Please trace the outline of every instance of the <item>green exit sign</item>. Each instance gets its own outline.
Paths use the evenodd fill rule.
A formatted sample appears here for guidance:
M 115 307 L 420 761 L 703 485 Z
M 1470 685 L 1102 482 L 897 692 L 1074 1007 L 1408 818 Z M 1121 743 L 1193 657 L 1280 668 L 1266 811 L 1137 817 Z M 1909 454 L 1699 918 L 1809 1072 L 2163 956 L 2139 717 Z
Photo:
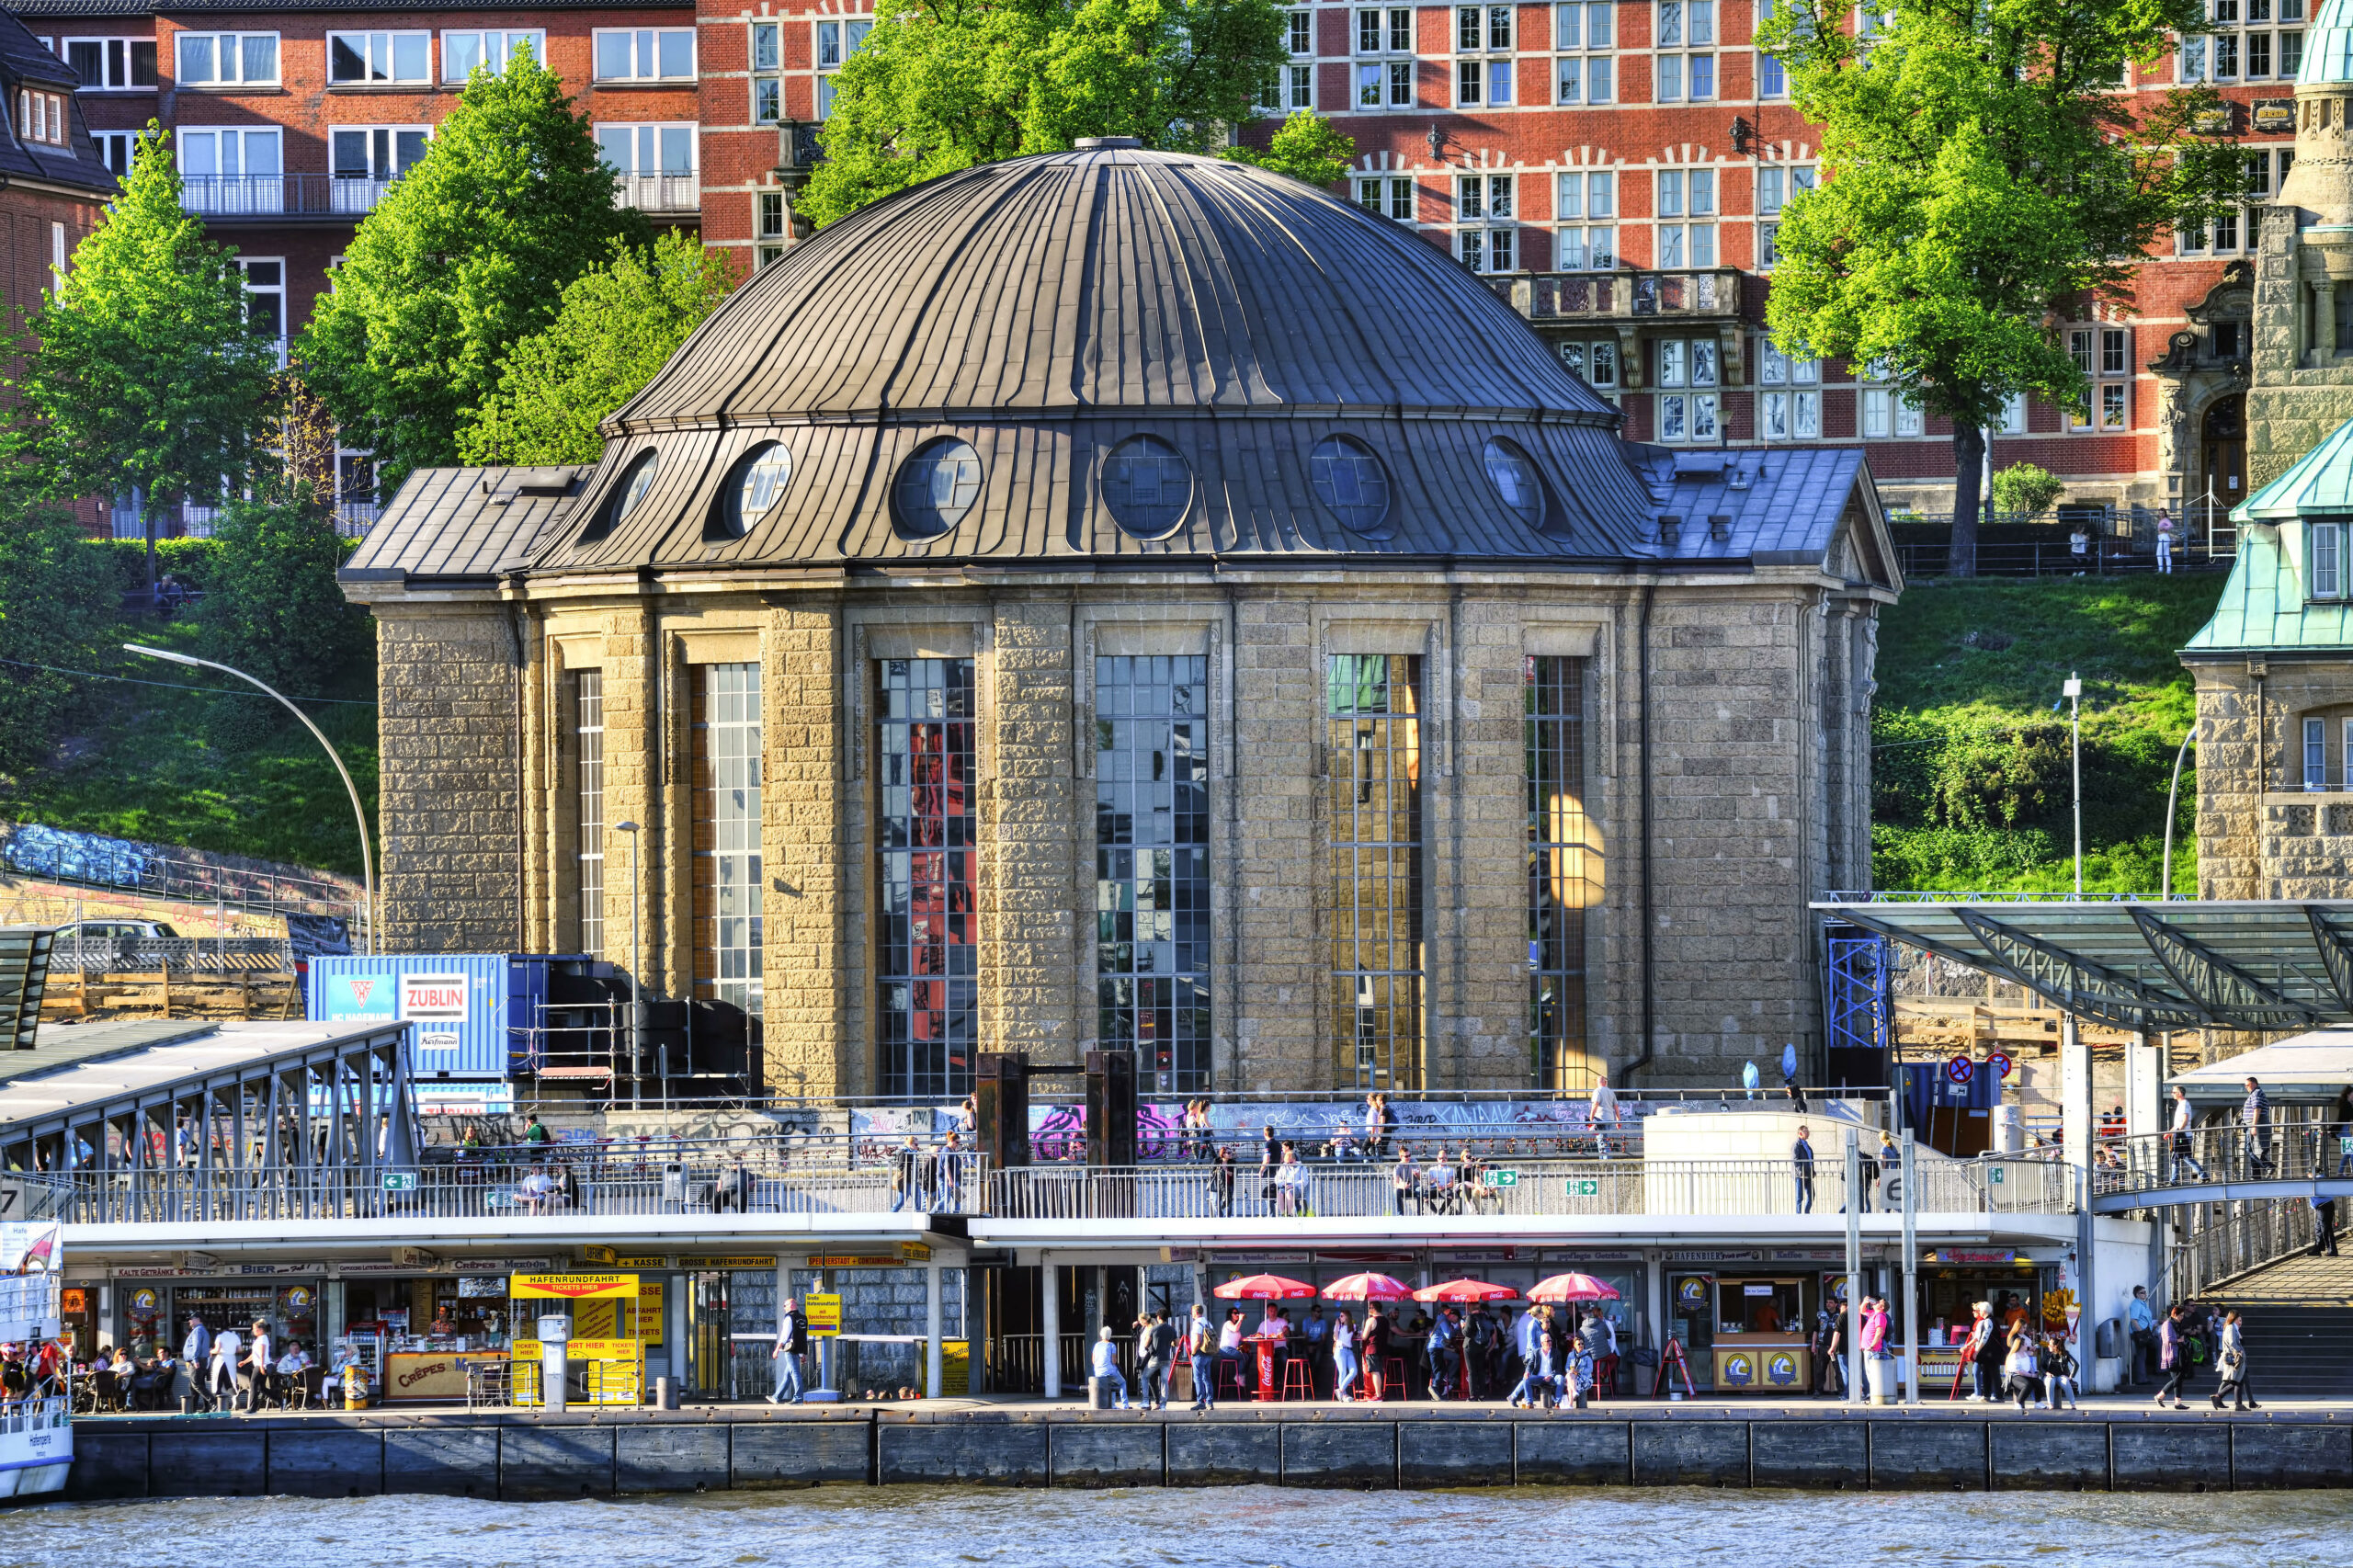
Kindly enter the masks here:
M 1501 1187 L 1517 1187 L 1518 1176 L 1517 1170 L 1499 1169 L 1488 1173 L 1487 1181 L 1490 1186 Z
M 1572 1178 L 1568 1184 L 1570 1196 L 1583 1198 L 1598 1198 L 1600 1190 L 1600 1184 L 1597 1178 Z
M 389 1192 L 406 1192 L 415 1190 L 418 1185 L 416 1174 L 410 1172 L 384 1172 L 381 1176 L 382 1190 Z
M 2004 1168 L 1997 1165 L 1989 1167 L 1989 1179 L 1992 1184 L 1998 1185 L 2005 1183 L 2006 1174 Z

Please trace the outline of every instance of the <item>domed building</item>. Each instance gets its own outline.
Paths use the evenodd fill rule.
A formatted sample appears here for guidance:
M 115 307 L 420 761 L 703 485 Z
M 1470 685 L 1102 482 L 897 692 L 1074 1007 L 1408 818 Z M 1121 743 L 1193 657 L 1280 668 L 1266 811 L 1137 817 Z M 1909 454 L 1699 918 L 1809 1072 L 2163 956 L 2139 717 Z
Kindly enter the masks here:
M 1869 885 L 1870 680 L 1876 615 L 1901 584 L 1859 450 L 1671 451 L 1621 440 L 1617 408 L 1563 369 L 1512 310 L 1443 254 L 1322 191 L 1260 170 L 1107 141 L 935 179 L 833 225 L 749 280 L 605 428 L 605 455 L 590 468 L 430 470 L 411 475 L 343 575 L 381 628 L 385 926 L 392 949 L 587 951 L 637 971 L 649 995 L 729 1004 L 762 1020 L 760 1077 L 777 1092 L 946 1098 L 965 1093 L 983 1049 L 1062 1064 L 1090 1049 L 1134 1050 L 1146 1091 L 1584 1089 L 1605 1066 L 1619 1083 L 1722 1082 L 1742 1060 L 1821 1038 L 1813 897 Z

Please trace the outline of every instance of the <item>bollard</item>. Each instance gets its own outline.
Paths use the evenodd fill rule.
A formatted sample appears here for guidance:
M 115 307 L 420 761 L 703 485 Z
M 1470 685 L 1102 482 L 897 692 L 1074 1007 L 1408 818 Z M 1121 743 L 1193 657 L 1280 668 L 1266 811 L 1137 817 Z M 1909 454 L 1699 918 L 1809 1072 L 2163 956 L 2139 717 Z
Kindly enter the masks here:
M 660 1410 L 674 1411 L 679 1408 L 676 1388 L 671 1377 L 665 1375 L 654 1379 L 654 1407 Z

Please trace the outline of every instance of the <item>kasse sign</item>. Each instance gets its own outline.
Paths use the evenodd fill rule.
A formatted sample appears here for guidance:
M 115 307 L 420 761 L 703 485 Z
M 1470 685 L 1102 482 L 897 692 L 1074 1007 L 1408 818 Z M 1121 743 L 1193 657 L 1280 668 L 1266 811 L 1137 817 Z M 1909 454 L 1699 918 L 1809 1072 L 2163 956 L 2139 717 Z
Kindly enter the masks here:
M 415 1043 L 421 1050 L 455 1050 L 460 1046 L 460 1032 L 455 1026 L 467 1021 L 470 994 L 468 977 L 460 973 L 410 973 L 401 976 L 401 1017 L 418 1023 Z

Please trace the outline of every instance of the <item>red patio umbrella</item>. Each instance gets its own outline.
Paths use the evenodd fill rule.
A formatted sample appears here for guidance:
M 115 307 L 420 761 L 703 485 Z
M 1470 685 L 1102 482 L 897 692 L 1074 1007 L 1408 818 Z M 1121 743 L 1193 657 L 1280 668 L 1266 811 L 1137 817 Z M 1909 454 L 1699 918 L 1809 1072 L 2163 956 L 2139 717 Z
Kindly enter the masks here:
M 1515 1300 L 1519 1293 L 1509 1288 L 1469 1278 L 1459 1278 L 1412 1291 L 1413 1300 L 1424 1302 L 1476 1302 Z
M 1365 1272 L 1349 1276 L 1327 1285 L 1321 1293 L 1330 1299 L 1343 1301 L 1392 1301 L 1411 1299 L 1415 1293 L 1411 1287 L 1391 1277 L 1375 1272 Z
M 1549 1278 L 1540 1282 L 1527 1293 L 1530 1301 L 1543 1302 L 1559 1302 L 1618 1299 L 1620 1293 L 1612 1287 L 1584 1273 L 1574 1271 Z
M 1211 1293 L 1220 1299 L 1233 1300 L 1286 1300 L 1313 1298 L 1318 1293 L 1313 1285 L 1278 1276 L 1261 1274 L 1239 1278 L 1215 1287 Z

